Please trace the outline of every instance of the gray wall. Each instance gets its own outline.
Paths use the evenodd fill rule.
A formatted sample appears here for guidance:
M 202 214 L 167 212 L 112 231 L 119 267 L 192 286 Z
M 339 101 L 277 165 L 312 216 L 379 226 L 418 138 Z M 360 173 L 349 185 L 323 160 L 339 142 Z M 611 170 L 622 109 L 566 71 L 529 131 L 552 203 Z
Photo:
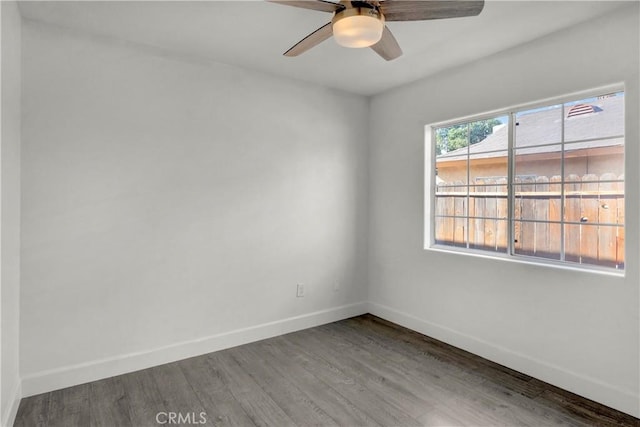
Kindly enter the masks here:
M 0 344 L 0 425 L 10 424 L 17 409 L 17 400 L 20 396 L 19 363 L 18 351 L 19 345 L 20 240 L 20 156 L 21 120 L 21 19 L 15 2 L 3 1 L 1 5 L 1 48 L 2 76 L 1 81 L 2 103 L 1 108 L 0 165 L 1 181 L 0 220 L 0 316 Z
M 28 22 L 23 33 L 23 173 L 21 370 L 26 394 L 124 370 L 142 368 L 141 363 L 127 364 L 129 359 L 149 353 L 142 365 L 160 364 L 167 359 L 156 355 L 166 350 L 176 358 L 207 350 L 199 341 L 212 337 L 224 341 L 226 333 L 359 303 L 366 299 L 367 135 L 368 99 L 225 65 L 190 62 L 136 46 L 74 34 Z M 306 297 L 296 299 L 296 283 L 306 285 Z M 68 377 L 47 383 L 45 376 L 58 373 Z M 89 376 L 73 377 L 82 368 L 92 371 Z M 193 352 L 175 350 L 182 345 L 192 345 Z M 111 364 L 111 368 L 100 372 L 103 362 Z
M 506 365 L 638 416 L 639 380 L 639 237 L 638 209 L 640 192 L 638 166 L 640 158 L 638 124 L 638 72 L 639 56 L 638 5 L 634 4 L 618 12 L 433 77 L 374 96 L 371 107 L 370 233 L 369 288 L 372 312 Z M 625 278 L 591 273 L 424 250 L 424 220 L 425 125 L 621 82 L 626 83 L 627 198 L 626 257 L 629 261 Z

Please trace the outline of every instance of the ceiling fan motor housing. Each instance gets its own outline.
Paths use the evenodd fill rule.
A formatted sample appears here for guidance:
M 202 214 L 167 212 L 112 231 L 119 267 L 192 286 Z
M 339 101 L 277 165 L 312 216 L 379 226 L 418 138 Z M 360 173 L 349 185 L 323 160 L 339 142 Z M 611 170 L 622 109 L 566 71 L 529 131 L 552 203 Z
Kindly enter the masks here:
M 376 6 L 360 6 L 358 7 L 346 8 L 336 12 L 332 20 L 333 34 L 338 44 L 347 47 L 359 48 L 371 46 L 377 43 L 381 39 L 384 28 L 385 19 L 383 15 Z

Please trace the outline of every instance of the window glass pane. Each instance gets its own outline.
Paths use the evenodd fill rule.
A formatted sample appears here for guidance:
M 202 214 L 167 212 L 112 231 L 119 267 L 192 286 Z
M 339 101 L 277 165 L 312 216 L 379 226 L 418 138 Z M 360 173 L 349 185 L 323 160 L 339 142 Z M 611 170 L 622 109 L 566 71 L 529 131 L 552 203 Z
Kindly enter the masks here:
M 555 221 L 561 221 L 561 185 L 559 176 L 552 177 L 551 180 L 544 176 L 540 176 L 535 178 L 531 177 L 525 178 L 518 180 L 518 184 L 514 186 L 514 220 L 520 220 Z
M 622 92 L 515 112 L 514 141 L 511 145 L 508 121 L 509 115 L 435 129 L 436 172 L 436 190 L 433 216 L 435 220 L 434 235 L 436 243 L 491 252 L 500 252 L 539 258 L 622 269 L 624 265 L 624 99 Z M 510 160 L 513 167 L 512 182 L 508 182 Z M 513 205 L 512 217 L 508 216 Z
M 469 216 L 502 219 L 507 219 L 508 215 L 508 201 L 506 179 L 501 178 L 498 181 L 490 179 L 485 180 L 483 185 L 470 187 L 469 200 Z
M 435 229 L 434 239 L 436 244 L 460 247 L 466 247 L 467 208 L 468 180 L 468 124 L 435 129 L 436 143 L 436 184 L 435 219 L 434 223 Z
M 460 181 L 454 181 L 444 182 L 438 179 L 436 187 L 436 195 L 450 196 L 453 195 L 462 195 L 466 196 L 468 189 L 467 183 Z
M 561 256 L 561 224 L 556 223 L 517 221 L 514 224 L 514 253 L 521 255 L 533 256 L 543 258 L 560 260 Z
M 437 157 L 466 157 L 467 153 L 467 148 L 469 144 L 469 125 L 465 123 L 466 124 L 455 125 L 447 127 L 435 128 L 435 138 L 436 142 L 435 149 Z
M 505 151 L 508 147 L 508 116 L 499 117 L 476 121 L 469 124 L 469 138 L 470 142 L 469 151 L 472 157 L 475 154 L 493 151 Z
M 565 186 L 564 219 L 568 222 L 574 222 L 594 224 L 624 224 L 624 199 L 623 182 L 599 182 L 596 175 L 591 176 L 587 175 L 583 177 L 583 181 L 577 175 L 570 175 Z
M 558 143 L 562 142 L 562 104 L 533 109 L 516 113 L 515 134 L 515 139 L 514 146 L 519 147 L 527 147 L 548 144 Z
M 435 243 L 443 245 L 462 247 L 466 247 L 466 218 L 436 217 L 435 220 Z
M 624 134 L 624 93 L 615 93 L 607 95 L 579 100 L 565 104 L 564 110 L 565 116 L 564 132 L 565 132 L 564 138 L 565 142 L 570 141 L 587 140 L 620 136 Z
M 601 182 L 599 185 L 598 212 L 598 223 L 605 224 L 613 224 L 624 225 L 625 196 L 624 195 L 624 182 Z
M 624 174 L 624 138 L 619 138 L 615 139 L 600 140 L 588 142 L 568 143 L 564 146 L 565 175 L 572 174 L 581 176 L 589 174 L 594 174 L 600 176 L 607 174 L 614 174 L 617 178 Z
M 498 252 L 506 252 L 507 248 L 508 225 L 508 221 L 497 219 L 475 218 L 469 218 L 469 248 Z
M 515 162 L 514 175 L 516 179 L 521 179 L 526 177 L 530 177 L 534 179 L 539 176 L 544 176 L 550 179 L 554 176 L 561 176 L 562 148 L 561 144 L 549 146 L 521 149 L 515 149 Z
M 508 152 L 505 150 L 502 151 L 474 154 L 470 154 L 469 172 L 469 180 L 470 185 L 482 185 L 486 180 L 496 181 L 507 178 L 508 170 Z
M 435 215 L 446 215 L 467 216 L 467 195 L 468 191 L 467 178 L 467 157 L 462 160 L 455 160 L 451 161 L 448 159 L 443 161 L 436 159 L 437 176 L 435 177 L 436 181 L 436 194 Z
M 467 182 L 467 169 L 468 162 L 466 154 L 464 157 L 457 156 L 453 158 L 447 158 L 449 157 L 441 158 L 440 156 L 436 158 L 436 187 L 445 186 L 458 186 L 458 190 L 459 192 L 462 185 L 466 186 Z
M 467 217 L 467 210 L 466 193 L 449 193 L 449 195 L 436 196 L 436 207 L 435 216 L 450 216 Z M 452 194 L 465 194 L 462 196 L 456 196 Z
M 617 226 L 607 226 L 588 224 L 582 224 L 578 225 L 568 224 L 565 227 L 565 260 L 571 262 L 608 267 L 612 267 L 618 269 L 624 269 L 624 228 Z

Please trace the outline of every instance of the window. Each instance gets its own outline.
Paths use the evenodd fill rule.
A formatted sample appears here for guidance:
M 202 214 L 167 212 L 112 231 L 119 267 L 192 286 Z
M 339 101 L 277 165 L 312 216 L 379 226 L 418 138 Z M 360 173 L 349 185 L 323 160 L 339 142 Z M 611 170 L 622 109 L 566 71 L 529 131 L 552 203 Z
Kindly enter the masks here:
M 511 111 L 462 122 L 428 127 L 433 153 L 430 242 L 431 246 L 464 251 L 474 251 L 551 263 L 560 263 L 599 269 L 624 270 L 624 92 L 607 94 Z

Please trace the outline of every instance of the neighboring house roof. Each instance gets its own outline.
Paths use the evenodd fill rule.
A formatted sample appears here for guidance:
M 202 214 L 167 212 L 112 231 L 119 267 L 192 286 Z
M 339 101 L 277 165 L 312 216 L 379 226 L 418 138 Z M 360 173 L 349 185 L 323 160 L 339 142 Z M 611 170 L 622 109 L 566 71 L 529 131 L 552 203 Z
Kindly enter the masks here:
M 624 96 L 607 97 L 565 108 L 564 132 L 565 136 L 565 151 L 571 151 L 601 147 L 624 145 Z M 557 152 L 561 149 L 560 145 L 537 147 L 542 144 L 553 144 L 561 142 L 563 127 L 562 118 L 563 108 L 550 108 L 517 115 L 515 148 L 525 148 L 521 150 L 517 150 L 515 154 L 535 154 Z M 469 147 L 470 158 L 475 159 L 506 156 L 506 151 L 508 147 L 508 126 L 495 127 L 495 133 L 491 134 L 481 141 Z M 438 162 L 454 161 L 465 159 L 467 155 L 467 147 L 459 149 L 437 156 Z M 504 154 L 495 151 L 504 150 Z

